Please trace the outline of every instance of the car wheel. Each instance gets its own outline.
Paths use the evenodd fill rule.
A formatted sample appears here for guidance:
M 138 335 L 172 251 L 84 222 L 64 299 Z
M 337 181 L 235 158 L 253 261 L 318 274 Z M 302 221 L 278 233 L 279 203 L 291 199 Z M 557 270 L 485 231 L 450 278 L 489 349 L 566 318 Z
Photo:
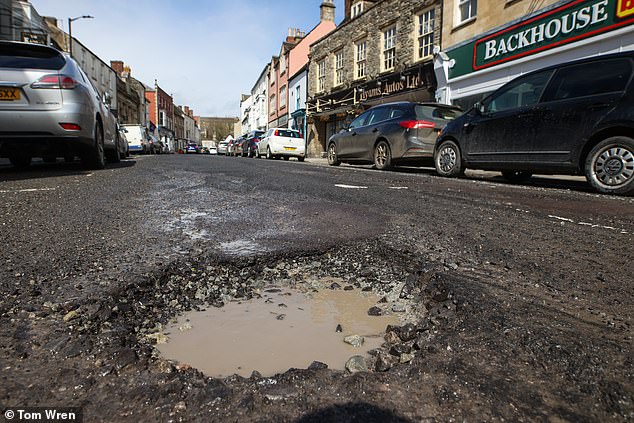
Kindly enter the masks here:
M 339 166 L 341 163 L 338 157 L 337 152 L 336 144 L 334 142 L 329 145 L 327 154 L 328 164 L 331 166 Z
M 270 147 L 267 147 L 267 151 L 266 156 L 267 159 L 272 159 L 274 158 L 271 152 Z
M 634 193 L 634 140 L 628 137 L 618 136 L 611 137 L 599 143 L 591 150 L 586 159 L 585 168 L 586 177 L 591 186 L 599 192 L 610 194 L 623 194 Z
M 304 162 L 305 161 L 305 157 L 298 157 L 298 161 L 300 162 Z
M 386 141 L 382 140 L 376 146 L 374 152 L 374 161 L 375 167 L 379 170 L 387 170 L 392 167 L 391 158 L 391 153 L 389 145 Z
M 82 161 L 85 167 L 89 169 L 101 169 L 105 168 L 105 158 L 104 149 L 103 134 L 101 128 L 101 126 L 98 122 L 95 127 L 94 144 L 91 149 L 82 156 Z
M 285 156 L 282 158 L 286 161 L 289 161 L 290 159 L 290 157 L 289 156 Z
M 437 173 L 442 176 L 449 177 L 453 177 L 461 175 L 465 172 L 462 163 L 460 150 L 457 144 L 453 141 L 448 140 L 442 143 L 435 152 L 435 165 Z
M 521 183 L 526 181 L 531 178 L 532 174 L 533 173 L 525 171 L 507 170 L 502 170 L 502 176 L 508 181 L 514 183 Z
M 31 163 L 32 158 L 30 156 L 26 155 L 17 155 L 13 156 L 10 156 L 9 159 L 10 163 L 15 167 L 20 169 L 24 169 L 29 167 Z

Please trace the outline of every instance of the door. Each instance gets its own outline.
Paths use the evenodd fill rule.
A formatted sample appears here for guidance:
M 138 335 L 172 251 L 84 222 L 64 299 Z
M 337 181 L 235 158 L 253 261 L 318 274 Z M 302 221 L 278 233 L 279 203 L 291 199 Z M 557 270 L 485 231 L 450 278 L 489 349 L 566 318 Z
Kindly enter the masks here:
M 630 80 L 633 66 L 631 60 L 627 58 L 610 59 L 564 67 L 557 70 L 546 90 L 542 103 L 543 115 L 536 130 L 532 152 L 532 161 L 555 166 L 577 166 L 578 157 L 584 142 L 591 136 L 594 129 L 606 114 L 616 106 Z
M 390 111 L 390 107 L 376 107 L 368 110 L 368 117 L 363 127 L 358 128 L 357 133 L 358 135 L 352 140 L 352 155 L 357 158 L 369 161 L 373 161 L 374 147 L 376 140 L 381 136 L 381 124 L 389 119 Z
M 482 102 L 482 110 L 473 112 L 471 119 L 465 123 L 463 129 L 466 153 L 470 162 L 495 164 L 515 162 L 519 163 L 526 162 L 532 148 L 533 140 L 536 135 L 535 129 L 539 123 L 542 111 L 538 102 L 553 72 L 549 70 L 516 79 L 505 85 Z
M 337 137 L 337 155 L 341 158 L 353 158 L 353 153 L 354 149 L 352 145 L 356 142 L 356 138 L 359 136 L 359 132 L 364 126 L 369 113 L 365 112 L 360 115 L 352 121 L 348 128 L 348 130 Z

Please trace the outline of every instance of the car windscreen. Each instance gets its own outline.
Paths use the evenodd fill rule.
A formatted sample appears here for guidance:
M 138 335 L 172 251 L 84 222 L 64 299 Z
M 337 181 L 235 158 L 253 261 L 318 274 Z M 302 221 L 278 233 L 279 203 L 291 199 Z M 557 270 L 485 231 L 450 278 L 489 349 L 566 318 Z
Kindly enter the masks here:
M 65 60 L 59 52 L 47 47 L 32 45 L 24 45 L 6 44 L 0 43 L 0 68 L 25 69 L 60 70 L 65 66 Z
M 283 130 L 281 129 L 276 131 L 276 136 L 294 138 L 301 138 L 299 132 L 291 130 Z
M 417 118 L 422 120 L 427 119 L 439 119 L 447 121 L 451 121 L 460 116 L 462 112 L 460 110 L 452 108 L 432 106 L 418 105 L 416 107 L 416 114 Z

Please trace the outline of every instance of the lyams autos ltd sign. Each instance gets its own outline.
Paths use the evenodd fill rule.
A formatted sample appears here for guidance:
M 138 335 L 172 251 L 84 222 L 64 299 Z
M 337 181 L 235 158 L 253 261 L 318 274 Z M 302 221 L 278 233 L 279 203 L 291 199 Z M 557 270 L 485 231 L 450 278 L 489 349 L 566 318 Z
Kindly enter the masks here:
M 456 65 L 450 72 L 450 79 L 469 73 L 480 70 L 563 45 L 611 31 L 634 23 L 634 0 L 577 0 L 541 14 L 448 52 L 449 56 L 456 59 Z

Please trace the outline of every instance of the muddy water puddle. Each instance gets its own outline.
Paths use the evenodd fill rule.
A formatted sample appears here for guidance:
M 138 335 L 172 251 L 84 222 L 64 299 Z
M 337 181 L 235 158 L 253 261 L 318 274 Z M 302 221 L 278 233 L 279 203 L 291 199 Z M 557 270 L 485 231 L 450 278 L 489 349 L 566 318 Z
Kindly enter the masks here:
M 236 374 L 246 377 L 257 371 L 266 376 L 282 373 L 291 368 L 306 368 L 314 361 L 325 363 L 332 369 L 343 370 L 348 359 L 355 355 L 365 355 L 371 350 L 381 346 L 386 325 L 399 324 L 399 319 L 395 315 L 381 316 L 368 316 L 367 311 L 378 302 L 378 297 L 366 292 L 323 289 L 318 292 L 304 293 L 298 291 L 276 287 L 269 287 L 262 290 L 262 298 L 241 302 L 231 302 L 220 308 L 213 308 L 200 312 L 193 312 L 182 317 L 165 331 L 170 342 L 157 346 L 165 358 L 188 364 L 213 377 L 224 377 Z M 364 339 L 363 346 L 355 347 L 344 342 L 344 338 L 350 335 L 361 335 Z

